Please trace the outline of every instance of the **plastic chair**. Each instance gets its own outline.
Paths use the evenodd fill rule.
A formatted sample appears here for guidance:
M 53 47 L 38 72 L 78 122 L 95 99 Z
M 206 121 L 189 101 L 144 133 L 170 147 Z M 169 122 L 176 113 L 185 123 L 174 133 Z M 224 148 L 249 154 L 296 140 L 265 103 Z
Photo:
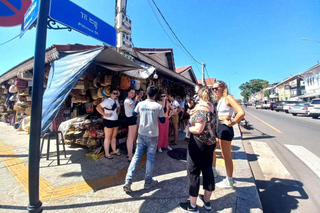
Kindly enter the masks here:
M 54 138 L 56 139 L 56 143 L 57 159 L 57 164 L 60 165 L 60 153 L 59 149 L 60 141 L 61 143 L 62 141 L 64 155 L 66 159 L 66 155 L 65 146 L 63 135 L 61 131 L 52 131 L 48 133 L 45 133 L 42 138 L 41 148 L 40 151 L 40 157 L 42 157 L 42 154 L 43 146 L 46 138 L 48 140 L 47 145 L 47 160 L 49 160 L 50 146 L 50 138 Z M 59 142 L 59 133 L 61 137 L 61 139 Z

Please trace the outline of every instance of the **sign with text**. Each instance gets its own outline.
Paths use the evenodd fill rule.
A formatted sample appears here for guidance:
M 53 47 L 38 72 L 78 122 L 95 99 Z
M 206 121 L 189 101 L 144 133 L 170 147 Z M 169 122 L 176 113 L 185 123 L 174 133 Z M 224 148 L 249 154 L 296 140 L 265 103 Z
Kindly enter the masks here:
M 112 46 L 116 46 L 116 29 L 102 20 L 92 14 L 79 6 L 68 0 L 51 0 L 51 4 L 50 9 L 49 16 L 56 21 L 71 28 L 91 37 L 95 38 Z
M 37 18 L 39 13 L 39 5 L 40 1 L 38 0 L 34 0 L 27 11 L 24 16 L 23 22 L 21 26 L 20 37 L 21 38 L 28 29 L 33 25 Z

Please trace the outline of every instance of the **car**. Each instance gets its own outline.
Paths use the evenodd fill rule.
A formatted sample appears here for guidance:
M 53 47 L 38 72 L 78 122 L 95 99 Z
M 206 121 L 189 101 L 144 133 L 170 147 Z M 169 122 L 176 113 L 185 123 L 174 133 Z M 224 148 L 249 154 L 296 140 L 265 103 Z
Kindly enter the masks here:
M 293 104 L 302 103 L 306 103 L 308 102 L 300 101 L 285 101 L 283 105 L 283 110 L 285 113 L 289 113 L 288 109 L 290 108 L 288 107 L 295 105 Z
M 308 109 L 309 103 L 297 103 L 295 104 L 291 106 L 290 105 L 288 109 L 289 113 L 290 113 L 294 116 L 298 115 L 296 114 L 301 114 L 308 115 Z
M 285 101 L 276 101 L 275 103 L 276 107 L 274 107 L 274 109 L 276 112 L 283 111 L 283 103 L 284 105 Z
M 271 103 L 266 101 L 263 103 L 263 108 L 266 109 L 271 109 Z
M 315 98 L 317 99 L 313 99 L 310 104 L 308 108 L 308 113 L 311 117 L 315 119 L 319 117 L 320 115 L 320 98 Z
M 257 109 L 262 109 L 263 107 L 263 106 L 262 102 L 256 102 L 255 107 Z
M 273 110 L 277 107 L 276 106 L 275 102 L 271 102 L 270 105 L 270 109 Z

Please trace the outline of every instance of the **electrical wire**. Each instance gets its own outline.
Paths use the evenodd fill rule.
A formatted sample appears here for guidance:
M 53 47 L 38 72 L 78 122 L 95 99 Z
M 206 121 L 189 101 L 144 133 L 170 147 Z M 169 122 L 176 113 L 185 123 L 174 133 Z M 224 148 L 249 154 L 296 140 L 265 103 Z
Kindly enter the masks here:
M 174 36 L 183 48 L 187 53 L 196 63 L 201 64 L 202 64 L 202 63 L 195 59 L 193 56 L 186 48 L 179 39 L 169 24 L 160 10 L 154 0 L 152 0 L 153 3 L 157 9 L 163 19 L 169 28 L 171 32 L 172 32 Z
M 17 38 L 18 37 L 20 36 L 18 35 L 13 38 L 5 42 L 0 44 L 0 46 L 1 46 Z
M 212 82 L 210 77 L 209 76 L 206 66 L 205 65 L 205 70 L 207 74 L 209 80 L 211 84 L 212 86 L 213 84 L 213 82 Z

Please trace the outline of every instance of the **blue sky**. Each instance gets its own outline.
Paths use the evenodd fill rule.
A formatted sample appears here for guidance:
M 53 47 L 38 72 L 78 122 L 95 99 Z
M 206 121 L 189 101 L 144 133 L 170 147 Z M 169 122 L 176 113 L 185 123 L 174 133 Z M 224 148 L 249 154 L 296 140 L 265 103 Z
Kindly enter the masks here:
M 298 0 L 225 0 L 154 0 L 160 9 L 176 34 L 187 49 L 198 61 L 204 61 L 210 77 L 214 77 L 231 85 L 231 92 L 236 98 L 240 98 L 239 85 L 255 78 L 267 80 L 271 83 L 279 82 L 285 78 L 305 71 L 320 62 L 320 43 L 302 40 L 302 38 L 320 41 L 320 21 L 319 16 L 320 0 L 308 0 L 304 1 Z M 197 78 L 201 78 L 200 72 L 201 67 L 182 51 L 167 27 L 154 7 L 151 0 L 128 0 L 127 14 L 132 21 L 132 36 L 135 47 L 156 48 L 173 48 L 176 67 L 192 65 Z M 0 47 L 0 75 L 34 54 L 35 37 L 36 29 L 31 29 L 20 39 L 18 38 Z M 72 0 L 77 4 L 111 25 L 114 23 L 115 0 L 104 1 L 100 0 Z M 56 44 L 72 44 L 76 43 L 96 45 L 103 43 L 75 31 L 69 32 L 65 30 L 48 30 L 47 47 Z M 15 27 L 0 27 L 0 44 L 19 34 L 20 26 Z M 160 21 L 160 25 L 153 11 L 153 9 Z

